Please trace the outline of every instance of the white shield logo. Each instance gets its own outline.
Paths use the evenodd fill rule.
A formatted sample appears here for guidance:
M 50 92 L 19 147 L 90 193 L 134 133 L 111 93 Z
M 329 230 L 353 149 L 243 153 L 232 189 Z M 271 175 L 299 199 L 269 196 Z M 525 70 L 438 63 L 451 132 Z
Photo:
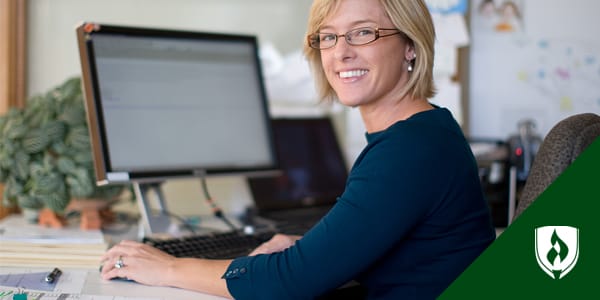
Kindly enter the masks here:
M 535 229 L 535 243 L 536 257 L 538 264 L 543 271 L 548 274 L 551 278 L 558 279 L 562 278 L 571 271 L 577 262 L 579 254 L 579 228 L 568 226 L 543 226 Z

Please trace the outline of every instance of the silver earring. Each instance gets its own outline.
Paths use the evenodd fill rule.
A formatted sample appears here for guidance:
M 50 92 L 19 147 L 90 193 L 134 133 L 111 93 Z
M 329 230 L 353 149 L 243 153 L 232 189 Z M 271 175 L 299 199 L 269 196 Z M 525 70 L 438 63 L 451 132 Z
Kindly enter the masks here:
M 411 60 L 407 60 L 408 65 L 407 70 L 408 72 L 412 72 L 413 70 L 413 66 L 416 58 L 416 54 L 414 53 L 413 52 L 413 56 Z

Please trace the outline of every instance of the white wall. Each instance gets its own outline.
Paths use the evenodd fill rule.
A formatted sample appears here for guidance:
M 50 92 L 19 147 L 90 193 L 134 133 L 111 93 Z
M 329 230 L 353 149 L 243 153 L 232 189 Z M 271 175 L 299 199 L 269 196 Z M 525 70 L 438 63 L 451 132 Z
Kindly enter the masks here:
M 285 54 L 301 48 L 305 33 L 306 24 L 311 0 L 115 0 L 29 0 L 28 17 L 28 64 L 27 93 L 28 97 L 42 93 L 63 82 L 66 78 L 80 74 L 80 66 L 75 31 L 75 26 L 83 21 L 103 22 L 118 25 L 127 25 L 207 31 L 240 33 L 257 35 L 261 44 L 272 43 L 276 49 Z M 171 181 L 164 186 L 169 208 L 176 214 L 208 214 L 210 210 L 204 202 L 198 179 Z M 225 178 L 209 178 L 208 185 L 212 196 L 228 212 L 239 213 L 251 200 L 245 181 L 239 177 L 227 177 Z
M 121 25 L 129 25 L 209 31 L 231 32 L 257 35 L 261 43 L 273 43 L 279 51 L 286 53 L 300 48 L 304 38 L 307 19 L 311 0 L 124 0 L 30 0 L 28 15 L 28 45 L 27 92 L 28 96 L 44 92 L 69 77 L 80 73 L 80 69 L 75 32 L 75 26 L 83 21 L 103 22 Z

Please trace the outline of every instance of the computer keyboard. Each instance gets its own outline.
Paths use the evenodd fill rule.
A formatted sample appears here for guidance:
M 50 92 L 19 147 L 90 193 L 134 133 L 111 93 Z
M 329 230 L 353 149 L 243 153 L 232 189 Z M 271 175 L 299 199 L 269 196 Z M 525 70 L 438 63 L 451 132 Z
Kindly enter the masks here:
M 248 255 L 251 251 L 264 242 L 270 239 L 276 233 L 273 231 L 263 231 L 252 234 L 247 234 L 241 231 L 231 231 L 227 232 L 222 232 L 205 235 L 198 235 L 174 238 L 160 238 L 144 237 L 143 242 L 177 257 L 189 257 L 219 259 L 229 259 Z

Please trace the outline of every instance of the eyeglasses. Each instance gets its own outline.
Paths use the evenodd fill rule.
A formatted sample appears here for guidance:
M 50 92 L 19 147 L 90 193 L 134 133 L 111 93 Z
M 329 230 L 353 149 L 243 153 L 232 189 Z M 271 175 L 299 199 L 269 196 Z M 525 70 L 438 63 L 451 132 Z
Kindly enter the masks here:
M 310 47 L 319 50 L 331 48 L 336 45 L 339 37 L 344 37 L 347 43 L 354 46 L 369 44 L 380 38 L 403 33 L 397 29 L 382 28 L 362 27 L 348 31 L 344 34 L 340 34 L 319 32 L 308 35 L 308 43 Z M 399 32 L 384 35 L 380 34 L 380 30 L 394 30 Z

